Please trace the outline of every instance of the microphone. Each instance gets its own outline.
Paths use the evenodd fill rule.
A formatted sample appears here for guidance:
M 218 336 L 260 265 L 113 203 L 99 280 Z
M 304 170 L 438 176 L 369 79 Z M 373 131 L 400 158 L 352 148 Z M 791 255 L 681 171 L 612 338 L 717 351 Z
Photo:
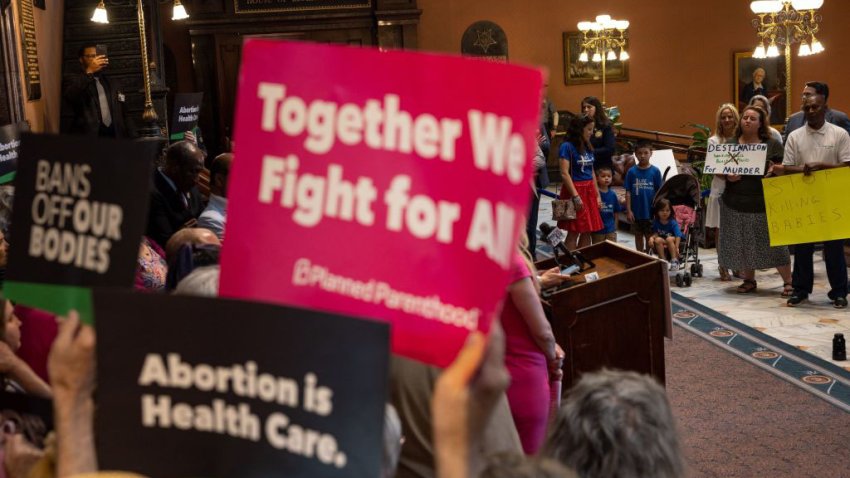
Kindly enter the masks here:
M 554 229 L 549 223 L 544 222 L 539 225 L 540 230 L 543 234 L 543 239 L 554 249 L 556 260 L 559 254 L 559 251 L 569 256 L 570 254 L 564 243 L 566 235 L 562 229 L 555 227 Z

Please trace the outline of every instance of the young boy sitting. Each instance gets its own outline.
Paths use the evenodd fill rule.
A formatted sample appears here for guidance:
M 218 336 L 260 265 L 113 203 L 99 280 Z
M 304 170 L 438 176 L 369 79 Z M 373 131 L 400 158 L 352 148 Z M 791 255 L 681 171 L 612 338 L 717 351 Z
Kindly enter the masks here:
M 600 213 L 604 228 L 591 234 L 593 244 L 608 240 L 617 243 L 617 222 L 616 213 L 625 210 L 620 203 L 616 193 L 612 190 L 609 187 L 613 179 L 613 173 L 612 168 L 605 166 L 596 169 L 597 184 L 602 202 Z
M 632 225 L 631 229 L 635 236 L 636 250 L 646 253 L 649 249 L 646 240 L 652 233 L 652 202 L 655 195 L 662 185 L 662 176 L 660 170 L 649 162 L 652 152 L 652 144 L 647 141 L 639 141 L 635 147 L 635 153 L 638 163 L 627 171 L 625 182 L 627 216 Z
M 679 247 L 680 241 L 684 236 L 677 221 L 672 216 L 672 207 L 670 202 L 666 199 L 660 199 L 656 205 L 656 212 L 652 227 L 653 231 L 652 235 L 648 238 L 648 247 L 654 247 L 659 257 L 663 259 L 665 255 L 664 251 L 667 250 L 670 258 L 670 270 L 679 270 Z

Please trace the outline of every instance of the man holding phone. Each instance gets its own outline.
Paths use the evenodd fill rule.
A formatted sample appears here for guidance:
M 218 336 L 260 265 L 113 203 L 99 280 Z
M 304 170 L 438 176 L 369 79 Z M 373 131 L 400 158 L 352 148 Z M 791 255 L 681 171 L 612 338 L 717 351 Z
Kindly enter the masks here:
M 105 45 L 86 44 L 79 49 L 81 72 L 65 76 L 63 83 L 63 98 L 71 108 L 73 115 L 69 124 L 63 124 L 63 133 L 108 137 L 128 137 L 124 124 L 123 113 L 124 96 L 118 81 L 107 76 L 104 72 L 109 63 Z

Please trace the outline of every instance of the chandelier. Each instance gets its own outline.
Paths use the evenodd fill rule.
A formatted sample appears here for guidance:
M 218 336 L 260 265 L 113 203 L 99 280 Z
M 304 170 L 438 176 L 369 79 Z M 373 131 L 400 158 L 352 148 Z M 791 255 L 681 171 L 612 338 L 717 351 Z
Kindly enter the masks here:
M 759 17 L 753 20 L 753 26 L 757 29 L 759 41 L 753 55 L 754 58 L 767 58 L 780 56 L 778 45 L 784 46 L 789 52 L 792 44 L 799 43 L 798 56 L 806 56 L 823 52 L 824 48 L 815 35 L 819 29 L 818 23 L 823 19 L 817 11 L 822 5 L 824 0 L 758 0 L 751 2 L 751 10 Z
M 583 36 L 581 43 L 582 51 L 577 61 L 584 62 L 592 61 L 602 65 L 602 83 L 603 87 L 602 100 L 603 105 L 606 100 L 606 62 L 616 60 L 625 61 L 630 58 L 626 50 L 627 32 L 629 25 L 628 20 L 613 20 L 610 15 L 598 15 L 594 22 L 584 21 L 578 23 L 578 28 Z
M 753 53 L 753 57 L 759 59 L 780 57 L 779 45 L 784 47 L 786 78 L 785 77 L 786 116 L 790 116 L 792 112 L 791 103 L 791 50 L 792 44 L 799 43 L 798 56 L 806 56 L 820 53 L 824 51 L 824 47 L 815 35 L 819 32 L 819 22 L 823 20 L 817 10 L 823 5 L 824 0 L 759 0 L 751 2 L 750 6 L 753 13 L 759 16 L 751 22 L 757 30 L 758 43 Z

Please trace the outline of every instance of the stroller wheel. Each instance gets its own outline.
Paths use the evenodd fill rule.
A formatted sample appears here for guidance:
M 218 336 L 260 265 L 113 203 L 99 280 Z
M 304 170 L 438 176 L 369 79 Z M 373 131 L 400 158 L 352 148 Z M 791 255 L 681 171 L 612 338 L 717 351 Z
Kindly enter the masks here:
M 694 264 L 691 264 L 690 271 L 691 275 L 696 276 L 698 275 L 698 271 L 697 266 L 694 262 Z
M 703 277 L 703 265 L 701 264 L 697 264 L 697 277 Z
M 679 274 L 676 274 L 675 279 L 676 285 L 679 287 L 683 287 L 684 285 L 684 278 L 682 274 L 681 273 L 677 273 Z
M 692 283 L 692 279 L 691 275 L 686 272 L 684 275 L 683 280 L 684 278 L 684 283 L 686 287 L 690 287 Z

